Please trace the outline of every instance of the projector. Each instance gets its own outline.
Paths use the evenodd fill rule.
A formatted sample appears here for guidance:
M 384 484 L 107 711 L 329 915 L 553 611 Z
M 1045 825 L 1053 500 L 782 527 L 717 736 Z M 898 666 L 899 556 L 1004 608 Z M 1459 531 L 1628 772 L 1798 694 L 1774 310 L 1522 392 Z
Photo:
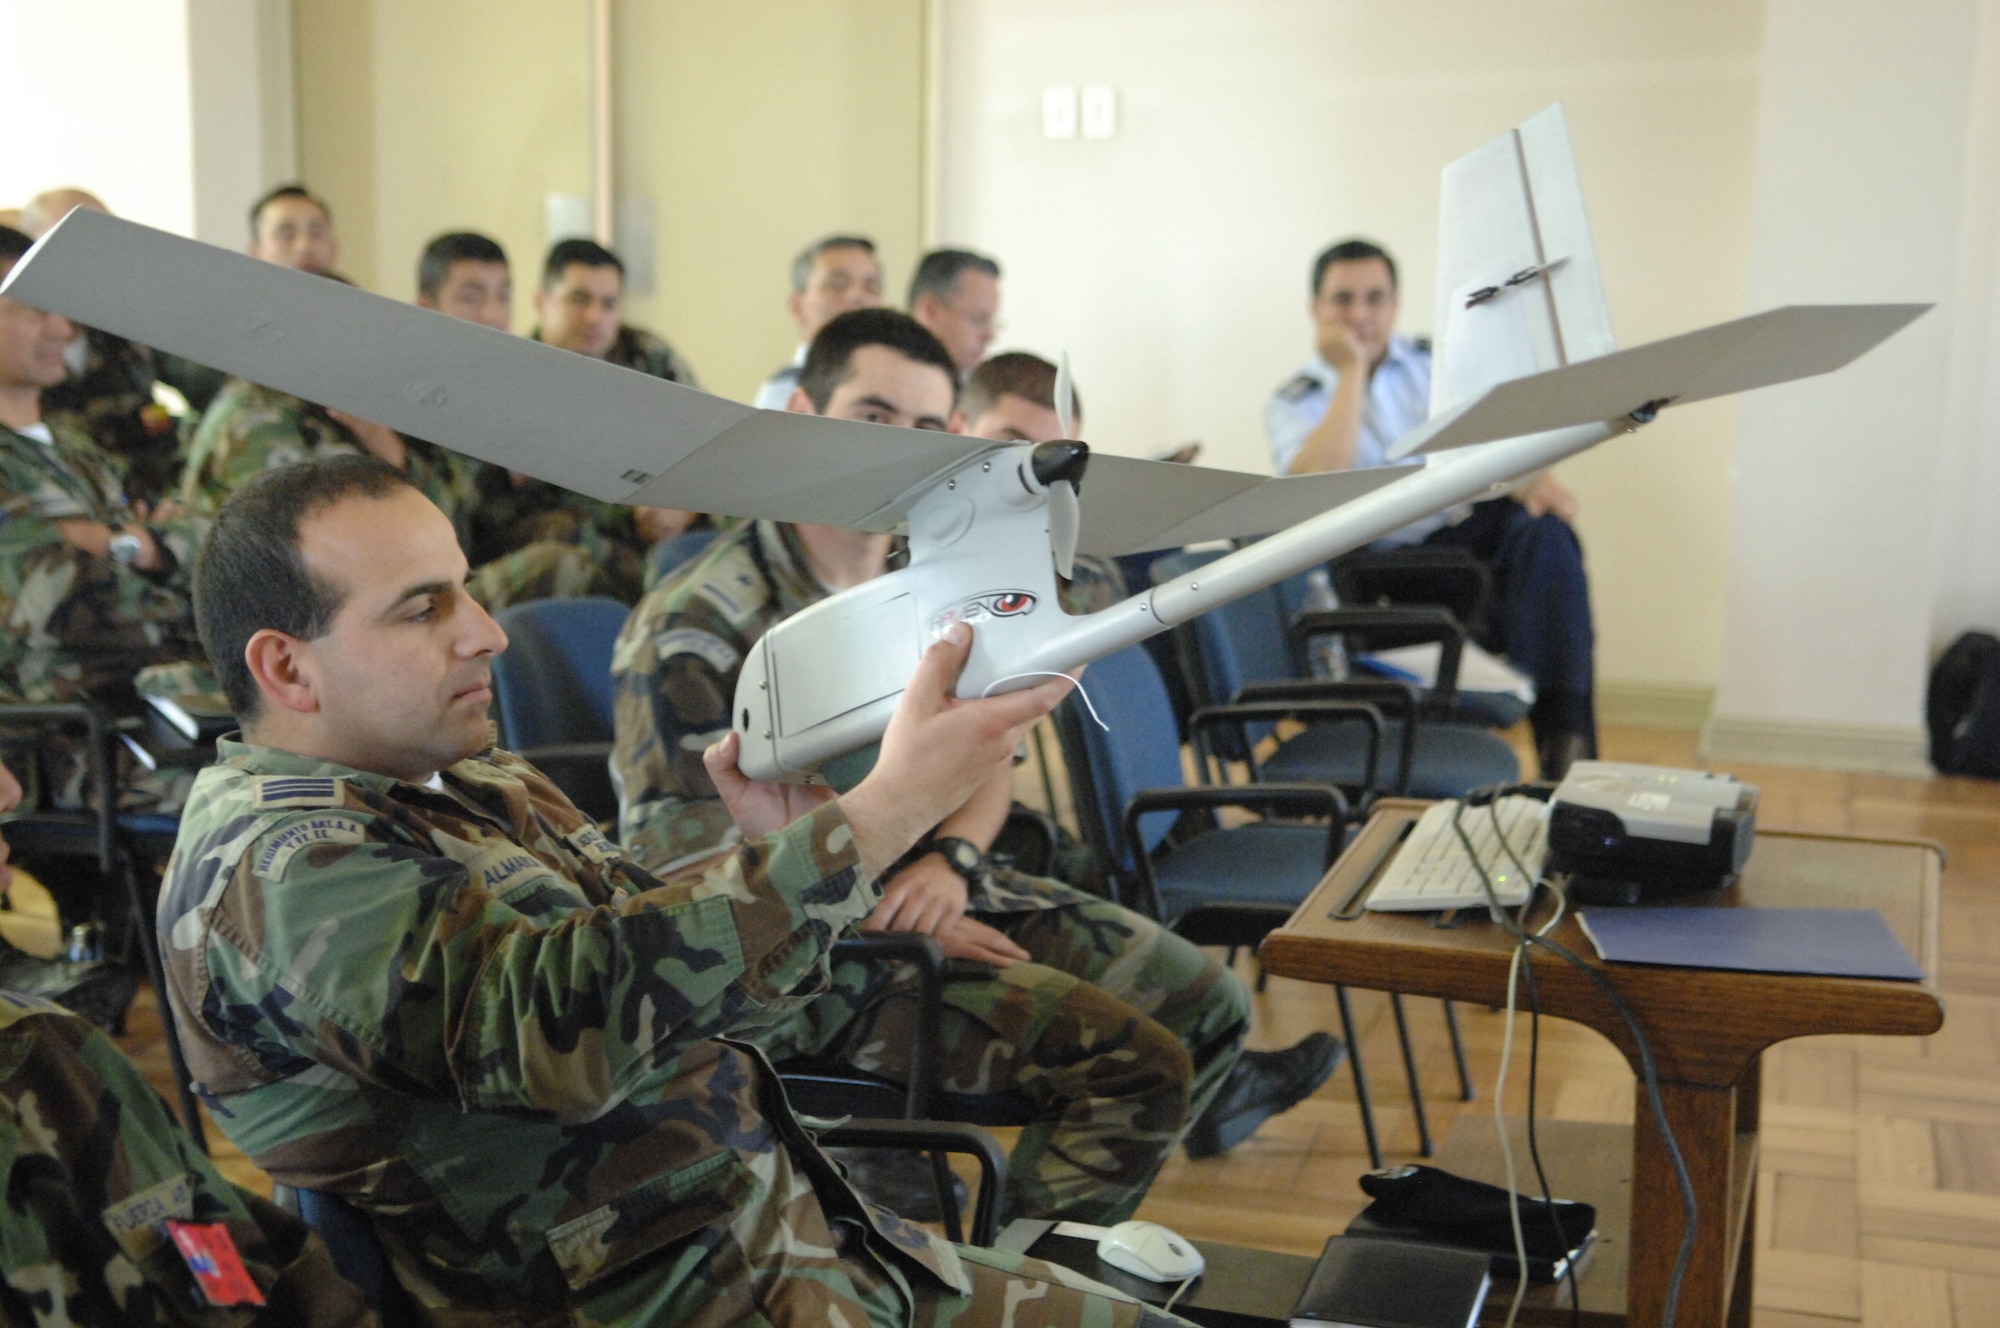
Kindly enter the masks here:
M 1733 882 L 1751 853 L 1758 788 L 1727 775 L 1702 771 L 1597 761 L 1577 761 L 1551 797 L 1546 871 L 1571 875 L 1570 897 L 1584 904 L 1631 904 L 1721 888 Z

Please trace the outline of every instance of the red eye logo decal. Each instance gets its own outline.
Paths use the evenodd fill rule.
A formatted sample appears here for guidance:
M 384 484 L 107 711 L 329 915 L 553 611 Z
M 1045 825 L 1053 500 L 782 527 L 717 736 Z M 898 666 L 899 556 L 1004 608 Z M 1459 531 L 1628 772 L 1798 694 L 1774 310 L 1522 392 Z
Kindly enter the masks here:
M 990 592 L 972 597 L 936 616 L 931 625 L 934 637 L 951 623 L 960 621 L 974 623 L 1001 618 L 1018 617 L 1032 612 L 1038 603 L 1038 597 L 1030 592 L 1018 590 Z

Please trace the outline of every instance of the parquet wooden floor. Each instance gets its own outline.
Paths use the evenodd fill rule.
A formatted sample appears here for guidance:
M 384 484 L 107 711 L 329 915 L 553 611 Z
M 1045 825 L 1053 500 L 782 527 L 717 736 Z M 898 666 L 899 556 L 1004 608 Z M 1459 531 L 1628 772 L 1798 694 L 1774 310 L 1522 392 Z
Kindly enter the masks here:
M 1767 1055 L 1755 1297 L 1757 1328 L 1993 1328 L 2000 1323 L 2000 782 L 1854 775 L 1778 767 L 1735 768 L 1762 787 L 1760 823 L 1774 827 L 1890 833 L 1934 838 L 1946 847 L 1942 925 L 1946 1026 L 1930 1039 L 1825 1037 L 1783 1044 Z M 1166 1165 L 1140 1213 L 1192 1236 L 1311 1254 L 1363 1204 L 1356 1177 L 1369 1165 L 1345 1068 L 1318 1093 L 1223 1158 L 1195 1162 L 1178 1155 Z M 1536 1106 L 1545 1120 L 1630 1121 L 1634 1084 L 1611 1045 L 1578 1025 L 1544 1022 Z M 1433 1129 L 1441 1139 L 1461 1111 L 1488 1113 L 1503 1031 L 1501 1015 L 1461 1006 L 1461 1017 L 1480 1102 L 1459 1104 L 1442 1022 L 1433 1002 L 1409 1001 Z M 1358 990 L 1352 996 L 1384 1145 L 1394 1160 L 1415 1160 L 1416 1135 L 1384 998 Z M 1274 978 L 1256 1000 L 1252 1046 L 1278 1048 L 1317 1028 L 1338 1028 L 1326 988 Z M 1603 735 L 1608 758 L 1696 765 L 1692 733 L 1615 728 Z M 170 1082 L 156 1009 L 143 991 L 123 1043 L 163 1091 Z M 24 891 L 16 911 L 0 920 L 25 945 L 44 949 L 55 940 Z M 252 1187 L 267 1187 L 263 1177 L 211 1130 L 225 1173 Z M 1510 1111 L 1524 1108 L 1525 1061 L 1518 1059 L 1510 1081 Z M 1239 960 L 1245 980 L 1255 980 L 1252 960 Z

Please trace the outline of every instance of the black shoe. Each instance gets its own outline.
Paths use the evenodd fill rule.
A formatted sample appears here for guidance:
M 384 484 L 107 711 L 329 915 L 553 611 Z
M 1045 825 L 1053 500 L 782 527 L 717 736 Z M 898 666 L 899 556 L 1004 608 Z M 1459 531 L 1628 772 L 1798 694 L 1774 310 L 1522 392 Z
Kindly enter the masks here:
M 930 1157 L 910 1150 L 844 1147 L 827 1150 L 846 1168 L 848 1182 L 868 1200 L 914 1222 L 938 1222 L 943 1220 Z M 952 1175 L 952 1202 L 962 1210 L 968 1196 L 964 1180 Z
M 1345 1044 L 1336 1036 L 1317 1031 L 1282 1052 L 1243 1052 L 1221 1090 L 1182 1140 L 1189 1157 L 1199 1159 L 1219 1155 L 1250 1137 L 1266 1119 L 1287 1110 L 1310 1095 L 1329 1078 L 1346 1054 Z

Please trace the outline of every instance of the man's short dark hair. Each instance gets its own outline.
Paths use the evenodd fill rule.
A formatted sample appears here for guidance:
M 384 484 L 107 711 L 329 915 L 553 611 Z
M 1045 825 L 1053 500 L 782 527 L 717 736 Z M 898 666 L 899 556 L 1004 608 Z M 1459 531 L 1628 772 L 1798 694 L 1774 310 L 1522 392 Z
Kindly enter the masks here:
M 313 194 L 300 183 L 293 182 L 278 186 L 259 198 L 251 207 L 249 213 L 250 232 L 252 240 L 256 239 L 258 226 L 262 211 L 273 202 L 288 198 L 303 199 L 318 208 L 330 225 L 332 221 L 331 209 L 325 200 Z
M 34 242 L 27 234 L 10 226 L 0 225 L 0 262 L 10 266 L 24 256 Z
M 1009 351 L 990 357 L 973 370 L 961 392 L 958 404 L 960 412 L 969 424 L 997 404 L 1003 396 L 1015 396 L 1046 409 L 1056 410 L 1055 397 L 1058 374 L 1057 366 L 1034 354 L 1021 351 Z M 1072 386 L 1072 419 L 1080 419 L 1082 414 L 1080 398 Z
M 909 291 L 908 304 L 913 309 L 920 295 L 929 294 L 948 303 L 955 295 L 960 277 L 967 270 L 979 271 L 998 280 L 1002 274 L 999 264 L 991 258 L 970 251 L 958 249 L 939 249 L 926 254 L 920 261 L 913 275 Z
M 197 559 L 193 575 L 196 624 L 203 645 L 238 721 L 248 724 L 258 716 L 261 694 L 244 658 L 247 642 L 260 630 L 273 629 L 307 641 L 323 635 L 343 604 L 342 590 L 314 576 L 306 567 L 299 545 L 299 529 L 309 517 L 351 497 L 386 498 L 404 487 L 421 492 L 403 471 L 371 456 L 344 455 L 304 461 L 260 473 L 237 489 L 223 505 Z
M 816 411 L 824 413 L 834 391 L 851 376 L 851 359 L 860 348 L 874 344 L 888 347 L 917 362 L 937 366 L 956 390 L 957 369 L 948 352 L 934 334 L 905 313 L 881 307 L 846 312 L 827 323 L 812 340 L 797 385 L 806 392 Z
M 1379 259 L 1387 266 L 1392 292 L 1400 289 L 1396 263 L 1386 250 L 1374 243 L 1360 238 L 1350 238 L 1330 246 L 1317 257 L 1313 269 L 1311 292 L 1312 298 L 1318 298 L 1327 269 L 1334 264 Z
M 506 253 L 496 241 L 480 233 L 463 231 L 442 234 L 430 241 L 422 252 L 417 271 L 418 292 L 422 295 L 435 299 L 448 277 L 451 266 L 458 262 L 470 262 L 507 264 Z
M 625 266 L 614 252 L 593 240 L 579 237 L 560 240 L 551 248 L 544 265 L 541 281 L 543 290 L 552 289 L 561 279 L 567 268 L 572 265 L 580 265 L 591 268 L 613 267 L 618 271 L 622 280 L 625 274 Z
M 872 257 L 877 253 L 873 240 L 861 236 L 836 234 L 822 238 L 801 251 L 794 261 L 791 273 L 791 290 L 796 294 L 804 292 L 817 258 L 828 251 L 845 248 L 856 248 L 866 252 Z

